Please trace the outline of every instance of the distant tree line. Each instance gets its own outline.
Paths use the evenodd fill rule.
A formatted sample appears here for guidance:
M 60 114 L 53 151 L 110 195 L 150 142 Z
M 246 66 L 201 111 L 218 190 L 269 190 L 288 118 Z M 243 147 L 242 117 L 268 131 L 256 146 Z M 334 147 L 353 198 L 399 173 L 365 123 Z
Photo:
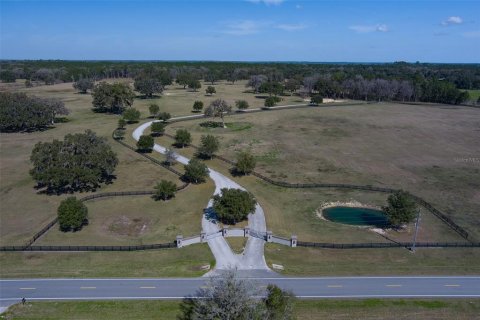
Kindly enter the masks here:
M 234 83 L 239 80 L 246 80 L 255 93 L 267 93 L 271 95 L 293 94 L 308 95 L 314 92 L 325 97 L 349 97 L 357 94 L 371 100 L 384 100 L 393 96 L 394 100 L 407 100 L 454 103 L 461 102 L 469 97 L 452 89 L 480 89 L 480 64 L 433 64 L 400 62 L 372 64 L 280 63 L 205 62 L 180 62 L 90 61 L 0 61 L 0 78 L 7 82 L 15 78 L 20 78 L 52 84 L 58 82 L 78 82 L 82 79 L 90 79 L 96 81 L 107 78 L 135 78 L 135 89 L 146 97 L 161 93 L 165 87 L 175 82 L 196 91 L 202 87 L 199 80 L 203 79 L 213 85 L 221 79 Z M 353 94 L 352 85 L 360 85 Z M 448 89 L 449 94 L 442 94 L 444 87 Z M 213 87 L 208 90 L 209 94 L 213 93 Z
M 55 118 L 59 115 L 68 115 L 69 111 L 65 107 L 63 102 L 57 99 L 51 98 L 41 98 L 34 96 L 28 96 L 23 93 L 18 93 L 0 92 L 0 132 L 8 132 L 31 131 L 41 130 L 47 128 L 55 123 Z

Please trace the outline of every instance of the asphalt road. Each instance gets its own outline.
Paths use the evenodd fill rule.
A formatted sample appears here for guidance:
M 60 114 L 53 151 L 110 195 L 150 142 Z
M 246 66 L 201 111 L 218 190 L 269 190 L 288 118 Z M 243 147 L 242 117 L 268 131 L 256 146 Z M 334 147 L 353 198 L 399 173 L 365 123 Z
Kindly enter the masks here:
M 470 277 L 342 277 L 298 278 L 276 277 L 248 278 L 254 283 L 256 288 L 265 288 L 267 284 L 272 283 L 286 289 L 292 290 L 294 294 L 301 298 L 456 298 L 475 297 L 480 299 L 480 276 Z M 209 280 L 205 278 L 158 278 L 154 279 L 42 279 L 0 280 L 0 302 L 3 307 L 20 301 L 23 296 L 28 300 L 91 300 L 134 299 L 180 299 L 187 296 L 196 297 L 198 289 L 205 286 Z

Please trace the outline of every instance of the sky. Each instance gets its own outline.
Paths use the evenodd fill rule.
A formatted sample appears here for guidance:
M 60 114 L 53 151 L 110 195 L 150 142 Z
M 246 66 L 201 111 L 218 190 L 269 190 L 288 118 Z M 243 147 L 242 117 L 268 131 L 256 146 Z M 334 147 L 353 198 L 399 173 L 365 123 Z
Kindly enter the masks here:
M 130 60 L 211 60 L 234 61 L 301 61 L 324 62 L 385 62 L 402 61 L 474 63 L 480 63 L 480 0 L 463 1 L 423 0 L 332 1 L 258 0 L 226 0 L 206 1 L 200 0 L 152 1 L 82 1 L 78 0 L 50 1 L 16 1 L 0 0 L 0 59 Z

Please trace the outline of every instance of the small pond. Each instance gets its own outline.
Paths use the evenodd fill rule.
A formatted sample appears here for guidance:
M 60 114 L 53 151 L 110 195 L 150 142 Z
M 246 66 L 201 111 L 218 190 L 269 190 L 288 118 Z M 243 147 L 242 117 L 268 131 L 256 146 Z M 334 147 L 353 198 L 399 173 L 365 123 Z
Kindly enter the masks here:
M 364 226 L 373 226 L 382 228 L 388 225 L 388 221 L 386 217 L 382 211 L 373 209 L 357 207 L 347 207 L 337 206 L 324 209 L 322 213 L 325 219 L 335 222 L 340 223 L 351 225 Z

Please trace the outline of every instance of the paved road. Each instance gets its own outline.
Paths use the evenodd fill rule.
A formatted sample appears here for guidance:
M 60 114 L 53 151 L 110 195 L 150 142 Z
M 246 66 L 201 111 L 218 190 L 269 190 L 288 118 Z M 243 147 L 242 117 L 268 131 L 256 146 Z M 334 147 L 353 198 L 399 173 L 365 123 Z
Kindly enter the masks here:
M 386 298 L 425 298 L 430 297 L 445 298 L 480 297 L 480 276 L 470 277 L 331 277 L 309 278 L 265 277 L 248 279 L 256 284 L 256 288 L 264 288 L 268 283 L 273 283 L 285 289 L 292 290 L 299 298 Z M 23 296 L 28 300 L 68 300 L 135 299 L 178 299 L 188 296 L 195 297 L 198 289 L 206 285 L 208 280 L 204 278 L 169 278 L 161 279 L 35 279 L 13 280 L 0 280 L 0 303 L 5 306 L 18 302 Z
M 218 235 L 219 227 L 216 220 L 209 219 L 205 213 L 202 218 L 202 230 L 206 233 L 209 246 L 216 260 L 215 269 L 230 269 L 235 268 L 238 270 L 270 270 L 265 262 L 264 253 L 264 241 L 253 237 L 249 237 L 243 254 L 235 254 L 223 237 L 215 237 L 212 235 Z M 215 182 L 215 190 L 214 194 L 219 194 L 222 188 L 235 188 L 245 190 L 242 186 L 220 173 L 209 168 L 210 174 L 210 178 Z M 263 210 L 258 203 L 254 213 L 249 215 L 248 222 L 250 229 L 262 232 L 266 232 L 266 224 Z M 132 135 L 134 139 L 138 141 L 140 137 L 153 121 L 142 124 L 134 130 Z M 155 144 L 154 151 L 164 154 L 166 150 L 162 145 Z M 177 161 L 183 164 L 187 164 L 189 159 L 177 154 Z M 212 203 L 211 199 L 207 206 L 206 212 L 211 211 Z M 178 119 L 183 117 L 172 118 L 172 120 Z M 193 116 L 186 116 L 189 118 Z

